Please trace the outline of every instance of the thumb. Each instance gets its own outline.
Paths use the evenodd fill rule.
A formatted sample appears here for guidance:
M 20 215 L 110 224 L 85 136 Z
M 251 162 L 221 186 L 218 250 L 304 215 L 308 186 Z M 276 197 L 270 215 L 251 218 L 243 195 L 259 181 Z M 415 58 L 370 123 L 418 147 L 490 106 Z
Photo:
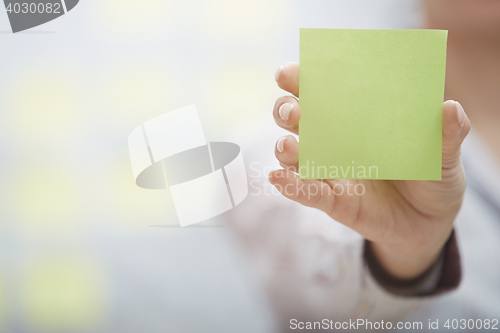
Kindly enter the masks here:
M 461 151 L 460 147 L 470 130 L 471 126 L 470 121 L 460 103 L 450 100 L 444 103 L 443 110 L 443 142 L 442 165 L 443 170 L 453 170 L 462 165 L 460 160 Z

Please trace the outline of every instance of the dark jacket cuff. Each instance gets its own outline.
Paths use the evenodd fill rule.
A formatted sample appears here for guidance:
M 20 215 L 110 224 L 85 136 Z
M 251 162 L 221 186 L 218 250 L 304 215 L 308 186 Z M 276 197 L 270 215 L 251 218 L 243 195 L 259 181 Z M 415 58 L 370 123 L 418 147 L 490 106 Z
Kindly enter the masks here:
M 411 280 L 402 280 L 394 277 L 383 268 L 373 253 L 368 245 L 368 241 L 365 241 L 364 250 L 364 257 L 365 263 L 371 274 L 380 286 L 389 292 L 398 296 L 417 297 L 433 296 L 449 292 L 457 288 L 460 284 L 462 272 L 461 267 L 461 261 L 455 231 L 453 231 L 449 238 L 436 262 L 425 272 L 421 275 Z

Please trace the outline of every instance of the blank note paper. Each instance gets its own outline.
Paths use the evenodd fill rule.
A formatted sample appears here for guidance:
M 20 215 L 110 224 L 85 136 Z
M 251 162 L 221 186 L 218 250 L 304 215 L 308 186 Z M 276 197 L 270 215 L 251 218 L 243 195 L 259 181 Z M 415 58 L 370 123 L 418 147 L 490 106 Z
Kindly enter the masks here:
M 442 140 L 442 111 L 446 62 L 447 31 L 437 30 L 396 30 L 300 29 L 300 103 L 301 109 L 299 175 L 305 179 L 375 179 L 394 180 L 441 180 Z

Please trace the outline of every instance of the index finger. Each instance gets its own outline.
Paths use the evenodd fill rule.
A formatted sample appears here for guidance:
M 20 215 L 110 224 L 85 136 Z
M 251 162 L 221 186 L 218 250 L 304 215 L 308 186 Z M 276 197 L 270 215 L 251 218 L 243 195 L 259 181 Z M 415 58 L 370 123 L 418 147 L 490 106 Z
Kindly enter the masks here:
M 295 96 L 299 98 L 299 75 L 300 71 L 299 68 L 299 64 L 291 62 L 285 65 L 280 67 L 276 72 L 275 79 L 278 84 L 278 86 L 284 90 L 289 92 Z

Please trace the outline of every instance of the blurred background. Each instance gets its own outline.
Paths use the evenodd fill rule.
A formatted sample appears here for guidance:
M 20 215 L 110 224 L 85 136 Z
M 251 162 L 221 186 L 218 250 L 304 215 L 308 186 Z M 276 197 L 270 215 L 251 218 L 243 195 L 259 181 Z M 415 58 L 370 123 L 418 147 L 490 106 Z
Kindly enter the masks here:
M 245 131 L 248 136 L 259 135 L 259 125 L 273 122 L 271 112 L 275 99 L 282 94 L 273 80 L 275 70 L 284 63 L 299 60 L 299 28 L 411 28 L 420 26 L 418 3 L 411 0 L 322 0 L 213 0 L 209 1 L 143 0 L 82 0 L 75 9 L 58 19 L 25 32 L 12 35 L 6 11 L 0 10 L 0 332 L 265 332 L 274 330 L 273 316 L 238 247 L 218 217 L 192 228 L 179 228 L 174 208 L 167 191 L 145 190 L 135 186 L 128 155 L 127 138 L 130 132 L 145 121 L 170 110 L 192 104 L 197 105 L 207 140 L 237 142 Z

